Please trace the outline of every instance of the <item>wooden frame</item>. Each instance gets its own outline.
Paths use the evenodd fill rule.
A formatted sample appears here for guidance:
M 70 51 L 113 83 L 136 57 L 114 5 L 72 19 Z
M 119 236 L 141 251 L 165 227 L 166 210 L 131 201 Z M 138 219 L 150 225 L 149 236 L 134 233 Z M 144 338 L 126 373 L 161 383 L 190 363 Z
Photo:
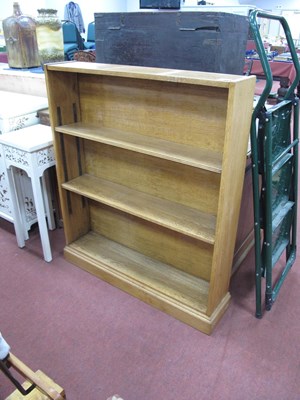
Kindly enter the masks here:
M 70 261 L 116 286 L 208 334 L 226 310 L 230 297 L 228 291 L 242 192 L 255 82 L 255 77 L 140 67 L 84 63 L 63 63 L 45 66 L 51 120 L 56 154 L 58 179 L 66 241 L 65 256 Z

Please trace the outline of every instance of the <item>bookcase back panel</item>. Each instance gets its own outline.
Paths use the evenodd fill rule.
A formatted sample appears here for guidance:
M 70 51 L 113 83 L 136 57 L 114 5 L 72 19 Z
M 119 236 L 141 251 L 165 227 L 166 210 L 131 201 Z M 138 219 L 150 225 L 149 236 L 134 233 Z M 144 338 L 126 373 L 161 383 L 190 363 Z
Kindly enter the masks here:
M 82 150 L 82 139 L 74 137 L 67 135 L 59 134 L 59 147 L 56 152 L 57 156 L 61 159 L 62 167 L 62 182 L 65 182 L 76 177 L 81 174 L 82 174 L 84 165 L 84 154 Z
M 133 189 L 172 201 L 177 202 L 210 214 L 216 215 L 217 211 L 220 182 L 220 174 L 196 168 L 150 156 L 121 149 L 115 147 L 89 141 L 84 141 L 85 155 L 85 169 L 86 173 L 124 185 Z
M 67 244 L 77 239 L 82 235 L 89 231 L 89 210 L 84 201 L 71 193 L 64 191 L 59 185 L 61 206 L 63 216 L 65 233 Z M 66 135 L 58 134 L 56 142 L 56 160 L 59 165 L 57 169 L 58 178 L 60 182 L 65 182 L 76 177 L 82 173 L 82 166 L 84 166 L 84 155 L 81 150 L 82 146 L 79 138 Z
M 133 80 L 129 78 L 89 76 L 84 75 L 79 78 L 79 85 L 81 94 L 80 103 L 83 122 L 99 124 L 103 126 L 174 141 L 183 144 L 188 144 L 205 149 L 213 150 L 221 153 L 223 149 L 228 96 L 228 89 L 221 88 L 181 84 L 170 82 L 139 80 Z
M 82 197 L 69 192 L 62 189 L 61 192 L 62 206 L 64 226 L 65 235 L 66 239 L 66 243 L 68 244 L 76 240 L 86 233 L 91 230 L 90 221 L 90 214 L 88 205 L 86 200 Z
M 91 226 L 93 231 L 161 262 L 166 263 L 186 272 L 203 279 L 209 281 L 210 278 L 213 246 L 162 227 L 152 223 L 95 202 L 89 201 L 90 206 Z

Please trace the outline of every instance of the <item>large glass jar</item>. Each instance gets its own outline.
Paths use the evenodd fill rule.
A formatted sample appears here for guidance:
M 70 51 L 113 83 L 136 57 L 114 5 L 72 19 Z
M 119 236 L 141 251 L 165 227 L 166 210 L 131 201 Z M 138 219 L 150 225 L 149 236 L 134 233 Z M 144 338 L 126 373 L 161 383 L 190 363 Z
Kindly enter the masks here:
M 57 10 L 51 9 L 38 9 L 38 15 L 36 19 L 36 29 L 39 55 L 42 66 L 46 63 L 59 62 L 64 60 L 64 49 L 63 40 L 62 25 L 60 20 L 57 15 Z
M 27 68 L 40 66 L 36 33 L 36 25 L 34 19 L 28 16 L 22 14 L 19 3 L 15 2 L 13 4 L 13 15 L 3 20 L 2 24 L 6 47 L 7 51 L 8 63 L 11 68 Z

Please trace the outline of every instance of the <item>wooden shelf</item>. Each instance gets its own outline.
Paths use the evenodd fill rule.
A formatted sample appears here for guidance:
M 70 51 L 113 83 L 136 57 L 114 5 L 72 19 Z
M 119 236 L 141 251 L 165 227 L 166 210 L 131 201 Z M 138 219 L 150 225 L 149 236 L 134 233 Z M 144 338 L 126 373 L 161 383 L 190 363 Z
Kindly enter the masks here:
M 88 198 L 105 204 L 144 219 L 181 233 L 203 241 L 210 244 L 214 244 L 214 240 L 216 220 L 215 216 L 170 201 L 146 194 L 112 182 L 85 174 L 66 183 L 62 184 L 63 188 Z
M 102 270 L 103 272 L 124 282 L 130 282 L 142 289 L 146 289 L 149 292 L 153 292 L 162 297 L 172 299 L 172 302 L 177 302 L 196 311 L 205 312 L 207 301 L 209 283 L 201 279 L 192 276 L 171 266 L 167 265 L 143 255 L 93 232 L 89 232 L 76 241 L 66 247 L 65 251 L 69 254 L 75 254 L 83 256 L 86 261 L 90 260 L 100 275 Z M 106 280 L 111 281 L 108 275 Z
M 89 125 L 82 123 L 75 123 L 73 124 L 56 127 L 56 131 L 62 133 L 118 147 L 137 152 L 172 161 L 218 173 L 221 173 L 222 161 L 222 154 L 209 150 L 176 143 L 170 141 L 138 134 L 120 131 L 114 129 L 97 126 Z

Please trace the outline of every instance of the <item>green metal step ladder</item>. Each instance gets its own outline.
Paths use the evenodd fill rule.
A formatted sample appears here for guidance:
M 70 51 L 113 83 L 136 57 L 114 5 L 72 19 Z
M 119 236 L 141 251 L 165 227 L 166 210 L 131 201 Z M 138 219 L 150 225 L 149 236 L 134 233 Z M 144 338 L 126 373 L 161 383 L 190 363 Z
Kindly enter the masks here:
M 293 94 L 300 79 L 300 66 L 289 27 L 284 17 L 255 10 L 249 14 L 250 26 L 266 79 L 266 84 L 253 112 L 251 127 L 251 148 L 254 210 L 255 262 L 256 308 L 256 318 L 262 318 L 262 281 L 265 277 L 265 309 L 270 310 L 288 273 L 296 259 L 298 168 L 299 99 Z M 273 78 L 259 30 L 258 18 L 263 18 L 279 21 L 284 30 L 296 72 L 296 77 L 289 88 L 283 100 L 276 105 L 266 108 L 266 102 L 272 90 Z

